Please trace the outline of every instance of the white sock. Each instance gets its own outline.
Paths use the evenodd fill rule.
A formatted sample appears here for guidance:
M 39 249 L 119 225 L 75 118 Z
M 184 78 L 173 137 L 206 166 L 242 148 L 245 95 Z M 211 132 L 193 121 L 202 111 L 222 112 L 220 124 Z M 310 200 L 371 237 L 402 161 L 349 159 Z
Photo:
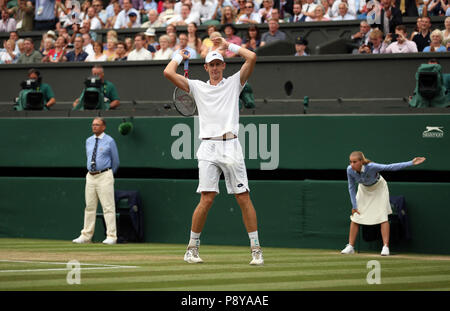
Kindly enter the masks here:
M 250 241 L 251 247 L 260 247 L 258 235 L 258 231 L 253 231 L 255 232 L 250 232 L 248 233 Z
M 190 238 L 188 246 L 188 248 L 193 247 L 197 247 L 197 249 L 200 245 L 200 237 L 201 231 L 200 233 L 196 233 L 192 231 L 191 230 Z

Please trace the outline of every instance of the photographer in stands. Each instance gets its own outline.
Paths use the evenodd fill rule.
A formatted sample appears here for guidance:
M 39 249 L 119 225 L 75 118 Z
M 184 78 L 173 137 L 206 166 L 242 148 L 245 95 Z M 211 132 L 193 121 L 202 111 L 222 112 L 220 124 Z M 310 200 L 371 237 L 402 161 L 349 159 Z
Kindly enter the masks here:
M 47 83 L 42 83 L 42 79 L 41 75 L 39 71 L 35 69 L 29 69 L 27 80 L 26 80 L 21 83 L 22 89 L 20 93 L 14 106 L 14 109 L 19 111 L 24 110 L 47 110 L 56 103 L 55 97 L 51 87 Z
M 85 84 L 86 86 L 81 95 L 79 99 L 78 97 L 73 104 L 73 110 L 97 109 L 102 110 L 107 110 L 117 108 L 120 104 L 118 94 L 116 88 L 113 83 L 104 79 L 104 72 L 103 67 L 99 65 L 95 65 L 92 69 L 92 76 L 86 79 Z

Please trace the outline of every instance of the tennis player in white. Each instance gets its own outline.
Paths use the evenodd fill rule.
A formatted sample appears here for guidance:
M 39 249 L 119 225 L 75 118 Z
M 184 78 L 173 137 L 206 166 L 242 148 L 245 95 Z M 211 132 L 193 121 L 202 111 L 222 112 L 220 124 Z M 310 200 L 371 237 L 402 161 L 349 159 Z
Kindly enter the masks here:
M 242 56 L 245 60 L 239 72 L 227 78 L 222 77 L 226 66 L 222 54 L 213 50 L 206 55 L 204 68 L 209 74 L 209 81 L 192 80 L 176 73 L 177 67 L 182 61 L 189 58 L 189 54 L 185 55 L 183 50 L 176 54 L 164 70 L 164 76 L 178 87 L 189 93 L 194 97 L 199 112 L 199 138 L 203 140 L 197 153 L 199 172 L 199 184 L 197 192 L 202 194 L 200 200 L 193 214 L 190 239 L 184 258 L 187 263 L 200 263 L 204 261 L 199 257 L 200 235 L 205 224 L 208 212 L 212 205 L 215 197 L 219 192 L 219 178 L 223 171 L 228 194 L 234 194 L 241 209 L 244 223 L 249 236 L 252 256 L 251 265 L 263 265 L 264 261 L 258 237 L 256 212 L 250 198 L 246 169 L 242 150 L 238 139 L 239 121 L 239 95 L 253 71 L 256 63 L 256 54 L 250 50 L 228 42 L 220 37 L 214 39 L 216 45 L 220 45 L 222 49 L 227 49 Z

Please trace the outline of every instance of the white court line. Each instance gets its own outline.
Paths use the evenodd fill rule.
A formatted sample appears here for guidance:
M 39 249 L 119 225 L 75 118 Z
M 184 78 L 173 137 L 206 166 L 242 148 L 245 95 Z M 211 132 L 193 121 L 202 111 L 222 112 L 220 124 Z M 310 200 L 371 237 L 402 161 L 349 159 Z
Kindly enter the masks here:
M 96 270 L 107 269 L 130 268 L 140 268 L 137 266 L 126 266 L 118 265 L 100 264 L 84 263 L 80 263 L 80 269 L 85 270 Z M 51 268 L 49 269 L 33 269 L 11 270 L 0 270 L 0 274 L 2 272 L 31 272 L 54 271 L 64 271 L 71 270 L 68 268 Z M 69 263 L 67 262 L 52 262 L 30 261 L 7 260 L 6 260 L 0 260 L 0 262 L 23 263 L 47 264 L 63 265 L 67 265 Z M 103 266 L 101 267 L 82 268 L 83 264 L 85 266 Z

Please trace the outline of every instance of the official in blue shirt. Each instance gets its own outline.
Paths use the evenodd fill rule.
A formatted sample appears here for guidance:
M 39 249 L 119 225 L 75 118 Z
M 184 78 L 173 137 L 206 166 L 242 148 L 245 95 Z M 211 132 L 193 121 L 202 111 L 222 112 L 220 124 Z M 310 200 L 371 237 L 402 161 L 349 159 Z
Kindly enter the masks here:
M 350 254 L 354 253 L 354 245 L 359 228 L 359 224 L 370 225 L 381 224 L 381 231 L 383 242 L 383 248 L 381 254 L 383 256 L 389 255 L 389 228 L 388 215 L 393 213 L 390 206 L 388 185 L 379 172 L 384 171 L 397 171 L 413 165 L 419 165 L 425 161 L 425 157 L 416 157 L 412 161 L 390 164 L 379 164 L 366 159 L 363 153 L 359 151 L 355 151 L 350 154 L 350 164 L 347 168 L 348 186 L 352 207 L 352 211 L 349 238 L 349 244 L 342 250 L 341 254 Z M 358 191 L 355 190 L 358 183 Z
M 113 174 L 116 173 L 119 166 L 119 157 L 117 147 L 113 138 L 105 133 L 106 123 L 102 117 L 96 117 L 92 123 L 92 131 L 95 134 L 86 139 L 87 170 L 85 192 L 86 207 L 85 209 L 84 226 L 79 237 L 73 240 L 74 243 L 89 243 L 94 233 L 97 207 L 99 199 L 102 207 L 106 226 L 107 236 L 103 243 L 111 245 L 116 243 L 117 239 L 116 220 L 114 193 L 114 179 Z

